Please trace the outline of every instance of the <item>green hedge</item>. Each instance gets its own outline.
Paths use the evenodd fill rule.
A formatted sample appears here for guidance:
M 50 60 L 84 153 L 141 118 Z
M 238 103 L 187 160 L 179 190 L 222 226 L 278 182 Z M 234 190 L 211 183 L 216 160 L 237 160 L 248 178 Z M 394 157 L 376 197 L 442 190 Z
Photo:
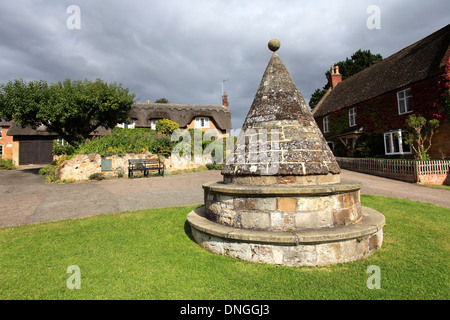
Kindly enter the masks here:
M 175 143 L 170 140 L 170 136 L 159 134 L 153 130 L 146 128 L 125 129 L 119 128 L 114 128 L 112 133 L 99 138 L 95 138 L 81 145 L 76 152 L 77 153 L 85 154 L 94 153 L 99 154 L 102 156 L 119 155 L 123 155 L 127 153 L 143 153 L 147 151 L 152 153 L 166 156 L 170 155 L 172 149 Z

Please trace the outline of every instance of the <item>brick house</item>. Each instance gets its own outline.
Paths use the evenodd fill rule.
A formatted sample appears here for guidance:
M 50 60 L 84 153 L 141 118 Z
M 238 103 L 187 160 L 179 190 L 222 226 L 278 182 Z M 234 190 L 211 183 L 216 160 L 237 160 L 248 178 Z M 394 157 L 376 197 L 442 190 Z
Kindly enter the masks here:
M 336 156 L 358 156 L 413 157 L 410 146 L 405 143 L 405 120 L 411 114 L 421 115 L 428 119 L 438 118 L 440 122 L 438 133 L 433 136 L 432 146 L 428 152 L 432 159 L 450 159 L 450 127 L 448 114 L 443 105 L 443 97 L 449 93 L 450 65 L 450 24 L 441 29 L 343 81 L 338 69 L 333 66 L 330 82 L 330 88 L 311 112 Z

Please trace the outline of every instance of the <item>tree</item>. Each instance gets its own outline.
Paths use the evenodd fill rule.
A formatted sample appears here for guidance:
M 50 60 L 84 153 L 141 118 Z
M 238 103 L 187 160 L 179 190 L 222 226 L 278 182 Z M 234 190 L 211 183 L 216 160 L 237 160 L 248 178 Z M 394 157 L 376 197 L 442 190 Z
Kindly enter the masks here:
M 414 152 L 416 160 L 429 160 L 428 151 L 431 146 L 431 140 L 434 133 L 437 133 L 437 128 L 439 125 L 439 119 L 432 119 L 428 120 L 422 116 L 417 116 L 413 114 L 406 119 L 405 124 L 408 131 L 408 135 L 405 141 L 408 145 L 409 144 Z
M 352 55 L 350 59 L 347 57 L 344 62 L 343 60 L 333 64 L 339 66 L 339 71 L 342 75 L 342 81 L 357 73 L 374 64 L 383 60 L 382 56 L 379 54 L 373 54 L 368 50 L 362 50 L 360 49 Z M 329 80 L 331 76 L 331 72 L 329 69 L 325 74 L 327 81 L 323 89 L 316 89 L 312 95 L 309 104 L 312 110 L 317 104 L 330 87 L 330 83 Z
M 165 98 L 161 98 L 157 100 L 156 99 L 155 103 L 162 103 L 166 104 L 170 103 L 168 99 Z
M 108 129 L 114 128 L 118 123 L 127 122 L 129 118 L 128 113 L 134 101 L 135 93 L 130 94 L 128 88 L 123 88 L 121 84 L 117 85 L 116 83 L 108 84 L 99 79 L 93 82 L 87 80 L 81 81 L 73 81 L 69 79 L 53 84 L 49 84 L 44 80 L 25 82 L 22 78 L 0 85 L 0 118 L 7 120 L 13 120 L 19 125 L 35 128 L 41 125 L 45 125 L 48 131 L 56 134 L 73 146 L 81 143 L 90 136 L 93 131 L 100 127 Z
M 312 95 L 309 102 L 309 105 L 311 108 L 312 109 L 316 106 L 325 94 L 328 91 L 325 89 L 321 89 L 317 88 Z

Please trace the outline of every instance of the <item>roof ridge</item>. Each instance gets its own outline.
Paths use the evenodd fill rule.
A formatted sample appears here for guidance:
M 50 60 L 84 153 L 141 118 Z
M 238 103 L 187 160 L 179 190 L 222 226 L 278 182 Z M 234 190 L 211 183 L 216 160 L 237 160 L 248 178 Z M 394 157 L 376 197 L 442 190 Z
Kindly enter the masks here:
M 417 41 L 396 52 L 379 62 L 372 65 L 340 82 L 314 109 L 314 117 L 322 116 L 391 91 L 408 85 L 424 79 L 440 72 L 441 55 L 445 55 L 448 48 L 448 44 L 450 36 L 450 24 Z M 440 57 L 439 64 L 434 60 Z

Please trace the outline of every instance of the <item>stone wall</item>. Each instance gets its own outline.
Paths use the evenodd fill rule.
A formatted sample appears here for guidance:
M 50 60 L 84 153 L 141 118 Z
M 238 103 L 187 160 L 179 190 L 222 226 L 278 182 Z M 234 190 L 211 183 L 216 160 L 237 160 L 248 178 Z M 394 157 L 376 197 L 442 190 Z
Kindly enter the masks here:
M 142 154 L 126 154 L 122 156 L 112 155 L 114 156 L 103 157 L 103 159 L 111 160 L 111 166 L 110 170 L 102 170 L 102 157 L 98 154 L 79 154 L 70 159 L 63 162 L 57 170 L 57 175 L 60 180 L 70 180 L 79 181 L 88 180 L 91 175 L 95 173 L 102 173 L 107 177 L 117 177 L 119 176 L 128 177 L 128 159 L 148 159 L 157 158 L 157 155 L 147 152 Z M 173 171 L 191 169 L 211 163 L 211 157 L 207 156 L 190 159 L 178 156 L 169 156 L 171 157 L 161 159 L 163 160 L 167 171 Z

